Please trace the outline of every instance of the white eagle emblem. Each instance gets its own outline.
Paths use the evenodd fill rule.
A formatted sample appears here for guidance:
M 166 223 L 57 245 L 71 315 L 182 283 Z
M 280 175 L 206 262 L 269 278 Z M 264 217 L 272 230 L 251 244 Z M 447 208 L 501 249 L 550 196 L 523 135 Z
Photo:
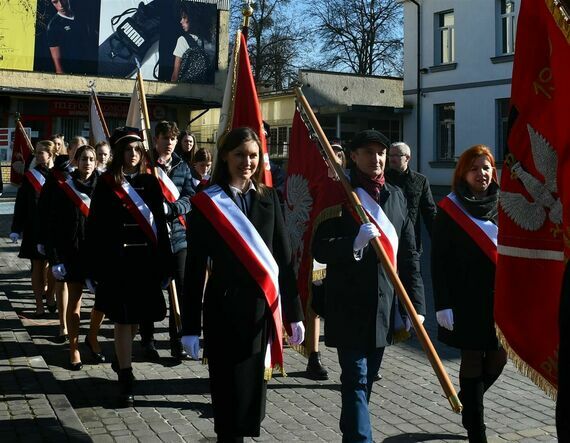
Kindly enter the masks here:
M 562 204 L 560 198 L 554 195 L 557 191 L 557 172 L 558 164 L 556 152 L 544 137 L 536 131 L 529 125 L 527 125 L 535 167 L 544 178 L 544 183 L 523 169 L 522 165 L 517 161 L 511 165 L 512 176 L 520 180 L 533 201 L 528 201 L 521 193 L 501 192 L 499 199 L 501 207 L 513 221 L 524 230 L 535 231 L 541 228 L 545 222 L 547 215 L 550 221 L 556 225 L 562 224 Z
M 304 237 L 310 217 L 310 213 L 313 205 L 313 199 L 309 191 L 308 181 L 303 175 L 295 174 L 288 177 L 286 187 L 286 191 L 287 199 L 285 207 L 285 218 L 286 228 L 288 232 L 292 250 L 292 257 L 295 273 L 297 276 L 304 250 L 303 236 Z

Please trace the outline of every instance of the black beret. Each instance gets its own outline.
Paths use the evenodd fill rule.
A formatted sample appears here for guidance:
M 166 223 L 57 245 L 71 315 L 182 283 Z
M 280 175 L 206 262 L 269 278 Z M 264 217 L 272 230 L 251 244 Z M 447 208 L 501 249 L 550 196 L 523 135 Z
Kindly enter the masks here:
M 390 146 L 390 142 L 388 138 L 378 131 L 369 129 L 358 132 L 355 136 L 350 146 L 351 152 L 361 147 L 370 143 L 377 143 L 387 148 Z
M 131 127 L 117 127 L 114 131 L 110 138 L 110 143 L 111 147 L 113 147 L 122 140 L 126 140 L 143 141 L 144 137 L 142 131 L 137 128 Z

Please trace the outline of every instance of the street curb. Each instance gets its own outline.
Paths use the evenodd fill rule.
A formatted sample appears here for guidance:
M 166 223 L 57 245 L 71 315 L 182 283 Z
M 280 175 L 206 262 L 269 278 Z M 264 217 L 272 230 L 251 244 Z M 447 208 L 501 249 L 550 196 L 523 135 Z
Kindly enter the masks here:
M 19 344 L 25 352 L 30 369 L 33 370 L 34 374 L 69 441 L 78 442 L 91 442 L 93 441 L 66 396 L 61 389 L 58 383 L 44 359 L 39 352 L 31 337 L 22 323 L 4 292 L 0 292 L 0 310 L 4 319 L 11 320 L 17 320 L 21 326 L 21 330 L 12 330 Z

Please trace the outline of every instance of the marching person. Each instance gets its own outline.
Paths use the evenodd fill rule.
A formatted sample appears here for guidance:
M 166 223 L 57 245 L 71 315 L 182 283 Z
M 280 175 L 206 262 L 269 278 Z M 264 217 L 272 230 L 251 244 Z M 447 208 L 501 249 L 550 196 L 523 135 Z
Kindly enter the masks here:
M 179 156 L 190 166 L 192 165 L 192 159 L 197 149 L 197 144 L 195 136 L 191 132 L 187 131 L 181 131 L 178 138 L 178 142 L 176 146 L 175 153 Z
M 303 340 L 302 310 L 291 262 L 291 256 L 276 190 L 263 186 L 261 179 L 264 169 L 259 138 L 251 128 L 236 128 L 225 135 L 219 149 L 218 158 L 209 187 L 195 196 L 189 219 L 188 241 L 189 249 L 186 270 L 185 297 L 183 317 L 183 344 L 193 358 L 198 358 L 202 313 L 204 326 L 204 358 L 208 361 L 215 430 L 219 442 L 242 442 L 244 436 L 260 436 L 260 423 L 265 416 L 266 380 L 271 374 L 272 367 L 282 366 L 282 320 L 280 306 L 287 322 L 291 322 L 291 344 L 300 344 Z M 205 291 L 204 287 L 208 265 L 211 269 Z
M 327 265 L 327 271 L 324 286 L 326 299 L 325 308 L 325 345 L 336 348 L 341 369 L 341 397 L 342 401 L 340 428 L 345 442 L 372 442 L 372 432 L 368 408 L 373 382 L 381 363 L 385 347 L 392 343 L 396 315 L 401 315 L 395 300 L 395 290 L 369 241 L 378 236 L 393 264 L 397 264 L 398 273 L 422 322 L 425 314 L 423 287 L 420 283 L 419 258 L 415 245 L 413 227 L 407 216 L 405 198 L 399 189 L 385 182 L 384 177 L 388 139 L 376 130 L 364 130 L 355 135 L 351 146 L 350 157 L 352 161 L 350 177 L 353 186 L 364 206 L 375 221 L 360 225 L 355 221 L 348 208 L 343 208 L 339 216 L 325 221 L 318 226 L 313 243 L 313 256 L 319 262 Z
M 212 155 L 208 149 L 201 148 L 196 151 L 191 163 L 192 182 L 192 186 L 195 192 L 198 192 L 203 186 L 207 185 L 210 178 L 210 173 L 212 162 Z
M 484 394 L 500 375 L 506 363 L 506 351 L 500 346 L 495 332 L 493 311 L 496 256 L 498 201 L 499 190 L 494 159 L 489 148 L 483 145 L 475 145 L 461 155 L 453 176 L 452 193 L 442 200 L 433 227 L 432 252 L 432 275 L 439 341 L 461 350 L 460 389 L 459 397 L 463 405 L 462 420 L 470 442 L 486 442 L 483 399 Z
M 148 166 L 139 129 L 122 127 L 115 130 L 110 141 L 113 152 L 113 158 L 107 172 L 100 177 L 92 197 L 86 230 L 89 265 L 88 270 L 89 284 L 96 285 L 96 305 L 114 324 L 115 349 L 117 361 L 113 368 L 118 372 L 119 388 L 119 406 L 133 406 L 132 341 L 140 323 L 147 321 L 162 321 L 167 313 L 162 288 L 167 285 L 171 260 L 171 254 L 163 206 L 163 196 L 158 180 L 147 172 Z
M 191 210 L 190 198 L 195 194 L 192 184 L 192 175 L 189 167 L 174 151 L 179 133 L 178 127 L 175 122 L 162 121 L 156 125 L 154 142 L 156 153 L 158 178 L 165 198 L 164 207 L 167 221 L 170 227 L 170 238 L 174 260 L 171 267 L 175 281 L 180 307 L 182 304 L 181 295 L 183 287 L 187 249 L 186 234 L 186 216 Z M 177 329 L 174 306 L 169 297 L 169 333 L 171 356 L 178 360 L 183 360 L 189 357 L 183 349 L 180 341 L 181 337 Z M 153 361 L 159 358 L 154 339 L 154 322 L 147 321 L 140 324 L 141 343 L 144 351 L 144 358 Z
M 101 173 L 106 171 L 107 166 L 111 159 L 111 152 L 109 144 L 105 141 L 101 141 L 96 144 L 95 148 L 97 155 L 97 170 Z
M 55 143 L 45 140 L 37 143 L 34 154 L 36 166 L 25 172 L 23 181 L 17 193 L 11 229 L 10 238 L 14 243 L 21 239 L 22 241 L 19 254 L 19 258 L 26 258 L 31 260 L 31 270 L 32 288 L 35 298 L 36 307 L 35 314 L 38 318 L 45 314 L 43 300 L 44 294 L 46 297 L 47 307 L 50 312 L 55 312 L 56 304 L 54 297 L 54 282 L 50 275 L 46 256 L 38 251 L 37 246 L 45 228 L 40 221 L 38 205 L 39 196 L 52 167 L 55 156 Z
M 85 223 L 89 210 L 91 196 L 97 181 L 96 164 L 96 150 L 87 144 L 76 149 L 74 158 L 77 168 L 65 181 L 57 180 L 58 187 L 54 191 L 48 225 L 49 229 L 46 246 L 53 275 L 57 280 L 66 282 L 68 289 L 68 302 L 66 316 L 70 353 L 69 369 L 75 371 L 82 369 L 82 363 L 79 350 L 79 336 L 81 300 L 86 274 L 84 255 L 91 253 L 85 249 Z M 103 319 L 103 314 L 94 307 L 91 312 L 91 321 L 90 334 L 86 336 L 85 343 L 90 350 L 95 363 L 105 363 L 105 358 L 97 341 L 98 331 Z

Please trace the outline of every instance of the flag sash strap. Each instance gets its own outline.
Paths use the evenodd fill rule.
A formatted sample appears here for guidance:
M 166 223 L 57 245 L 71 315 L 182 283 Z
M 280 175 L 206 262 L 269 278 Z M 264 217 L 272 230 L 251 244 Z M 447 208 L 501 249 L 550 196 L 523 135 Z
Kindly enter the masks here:
M 242 212 L 231 198 L 217 184 L 195 195 L 192 202 L 209 221 L 225 242 L 247 270 L 263 292 L 272 316 L 275 336 L 270 341 L 266 358 L 266 367 L 283 366 L 282 329 L 282 321 L 278 279 L 279 269 L 274 257 L 254 226 Z
M 459 201 L 455 193 L 453 192 L 440 201 L 439 206 L 464 230 L 496 266 L 497 262 L 497 246 L 498 226 L 492 222 L 478 219 L 471 216 L 464 208 Z
M 384 212 L 379 204 L 362 188 L 358 187 L 355 191 L 370 219 L 380 231 L 380 235 L 379 240 L 392 264 L 396 269 L 397 265 L 397 255 L 399 242 L 397 233 L 395 228 Z
M 160 167 L 156 167 L 158 180 L 164 196 L 168 202 L 172 203 L 178 200 L 180 196 L 180 192 L 178 190 L 176 186 L 165 171 Z M 186 220 L 181 214 L 178 218 L 183 227 L 186 228 Z
M 104 175 L 105 179 L 111 186 L 113 191 L 133 217 L 141 229 L 154 245 L 158 245 L 157 228 L 154 219 L 154 215 L 142 198 L 128 182 L 129 181 L 124 180 L 121 186 L 118 186 L 111 175 Z
M 88 216 L 90 207 L 91 199 L 88 195 L 78 190 L 75 186 L 71 177 L 66 180 L 57 179 L 57 182 L 60 187 L 70 199 L 76 207 L 80 210 L 82 214 L 86 217 Z
M 35 169 L 28 169 L 30 170 L 26 171 L 25 175 L 28 179 L 28 180 L 33 187 L 35 191 L 39 194 L 42 188 L 45 183 L 45 178 L 40 172 Z

